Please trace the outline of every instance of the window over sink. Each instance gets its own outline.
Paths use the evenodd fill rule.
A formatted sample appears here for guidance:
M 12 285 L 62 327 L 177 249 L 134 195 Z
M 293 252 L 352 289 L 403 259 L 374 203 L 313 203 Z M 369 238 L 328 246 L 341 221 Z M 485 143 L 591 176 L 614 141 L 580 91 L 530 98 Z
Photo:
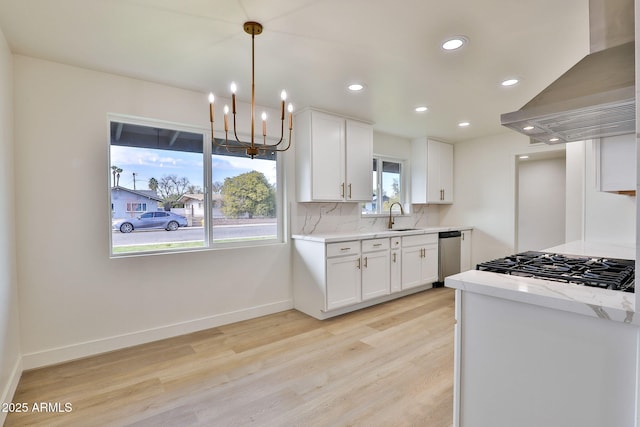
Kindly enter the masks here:
M 374 155 L 372 169 L 372 198 L 371 202 L 362 203 L 362 215 L 388 214 L 389 208 L 393 203 L 398 202 L 404 206 L 406 201 L 404 187 L 404 161 L 381 156 Z M 396 204 L 391 211 L 395 214 L 400 214 L 400 207 Z

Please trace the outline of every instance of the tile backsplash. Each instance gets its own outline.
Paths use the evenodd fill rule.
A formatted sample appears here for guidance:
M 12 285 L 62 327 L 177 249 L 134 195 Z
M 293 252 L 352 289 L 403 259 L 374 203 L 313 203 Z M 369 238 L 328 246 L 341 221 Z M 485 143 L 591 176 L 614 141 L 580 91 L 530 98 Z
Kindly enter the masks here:
M 335 202 L 337 203 L 293 203 L 292 210 L 292 234 L 308 235 L 313 234 L 345 232 L 365 232 L 385 230 L 388 226 L 388 216 L 362 217 L 360 203 Z M 434 205 L 412 205 L 411 214 L 403 216 L 394 216 L 394 228 L 419 228 L 439 225 L 439 207 Z

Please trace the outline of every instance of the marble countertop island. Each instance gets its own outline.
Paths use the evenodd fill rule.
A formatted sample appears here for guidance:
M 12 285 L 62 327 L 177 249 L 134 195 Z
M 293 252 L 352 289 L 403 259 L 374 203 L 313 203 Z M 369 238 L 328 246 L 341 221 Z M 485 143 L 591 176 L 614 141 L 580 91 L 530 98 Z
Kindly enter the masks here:
M 585 427 L 618 426 L 639 426 L 637 417 L 638 351 L 640 343 L 638 328 L 640 322 L 635 314 L 635 294 L 580 285 L 474 270 L 446 277 L 444 285 L 455 289 L 454 380 L 454 427 L 490 426 L 495 427 L 580 426 Z M 601 258 L 635 259 L 635 249 L 590 242 L 573 242 L 541 251 L 584 257 Z
M 445 278 L 445 286 L 452 288 L 509 300 L 526 303 L 618 322 L 640 324 L 640 319 L 634 317 L 636 301 L 634 293 L 610 290 L 540 279 L 508 275 L 484 271 L 470 270 Z M 627 259 L 635 259 L 635 248 L 590 242 L 577 241 L 546 249 L 542 251 L 570 255 Z

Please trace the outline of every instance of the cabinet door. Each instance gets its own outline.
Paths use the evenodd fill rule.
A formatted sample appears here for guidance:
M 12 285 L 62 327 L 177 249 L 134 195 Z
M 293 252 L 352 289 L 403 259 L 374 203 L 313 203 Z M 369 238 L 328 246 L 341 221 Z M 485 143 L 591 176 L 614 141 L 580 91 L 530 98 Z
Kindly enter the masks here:
M 438 248 L 437 244 L 431 244 L 424 247 L 422 262 L 421 277 L 421 284 L 432 283 L 438 281 Z
M 401 277 L 402 289 L 406 289 L 418 286 L 421 284 L 422 268 L 422 261 L 423 247 L 410 247 L 408 248 L 403 248 L 401 252 L 402 256 L 401 271 Z
M 398 248 L 398 250 L 391 250 L 390 269 L 390 283 L 391 293 L 400 291 L 402 288 L 401 277 L 401 267 L 402 259 L 401 252 Z
M 428 202 L 435 203 L 453 203 L 453 145 L 436 141 L 429 140 L 427 146 L 427 194 Z
M 372 197 L 372 184 L 373 130 L 372 125 L 346 120 L 346 181 L 345 200 L 350 201 L 371 201 Z
M 420 138 L 412 141 L 411 160 L 411 202 L 414 203 L 419 204 L 427 203 L 427 140 L 424 138 Z
M 362 299 L 365 300 L 390 294 L 390 273 L 389 250 L 384 251 L 367 253 L 362 255 Z
M 442 191 L 442 203 L 452 203 L 454 199 L 453 186 L 453 152 L 454 148 L 453 145 L 445 143 L 439 143 L 439 162 L 440 166 L 439 173 L 439 180 Z
M 453 202 L 453 145 L 433 140 L 420 138 L 412 141 L 411 189 L 412 199 L 412 203 L 436 203 L 440 204 Z
M 600 191 L 617 192 L 636 191 L 636 142 L 634 134 L 601 138 L 596 147 L 599 145 L 599 158 L 595 159 L 599 161 L 600 187 Z
M 442 148 L 441 147 L 443 144 L 436 141 L 429 140 L 427 144 L 427 202 L 432 203 L 441 203 L 443 200 L 443 189 L 440 180 L 442 164 L 440 160 Z
M 328 258 L 326 262 L 326 309 L 329 310 L 344 306 L 353 304 L 361 301 L 361 262 L 360 255 L 342 257 Z
M 345 191 L 345 119 L 314 111 L 312 115 L 311 125 L 312 187 L 312 199 L 316 201 L 340 201 L 344 199 Z
M 471 261 L 471 230 L 462 230 L 461 243 L 460 270 L 461 272 L 469 270 L 472 268 Z

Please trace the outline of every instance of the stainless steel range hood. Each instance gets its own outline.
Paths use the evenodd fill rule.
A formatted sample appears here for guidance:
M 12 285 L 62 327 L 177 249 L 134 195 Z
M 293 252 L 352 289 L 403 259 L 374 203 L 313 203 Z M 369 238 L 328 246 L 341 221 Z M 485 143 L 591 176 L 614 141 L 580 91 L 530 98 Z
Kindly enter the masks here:
M 590 53 L 518 111 L 501 115 L 501 124 L 541 142 L 553 144 L 631 133 L 635 133 L 635 81 L 634 6 L 633 0 L 590 0 Z

